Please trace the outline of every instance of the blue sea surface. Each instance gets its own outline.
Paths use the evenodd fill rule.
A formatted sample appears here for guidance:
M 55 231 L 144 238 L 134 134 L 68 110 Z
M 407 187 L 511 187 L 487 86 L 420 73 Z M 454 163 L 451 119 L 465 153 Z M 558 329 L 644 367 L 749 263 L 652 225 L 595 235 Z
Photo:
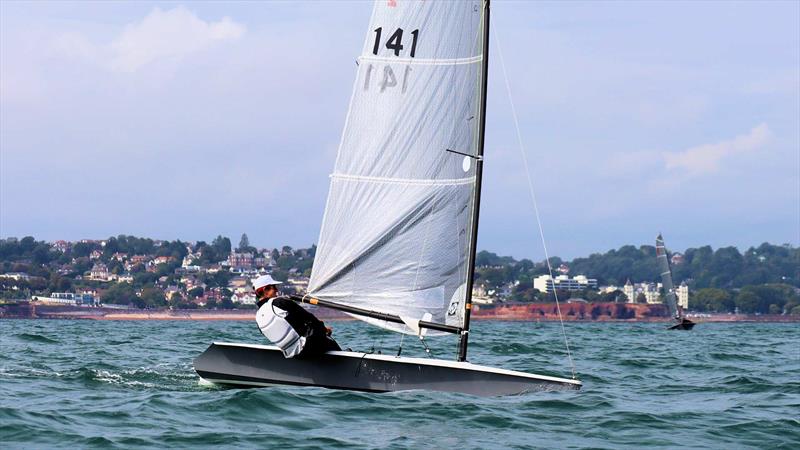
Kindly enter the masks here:
M 191 363 L 212 341 L 264 343 L 253 322 L 227 322 L 0 320 L 0 448 L 322 448 L 611 448 L 781 448 L 800 449 L 800 328 L 798 324 L 730 323 L 699 324 L 692 332 L 666 331 L 663 324 L 605 323 L 565 324 L 582 390 L 490 398 L 421 391 L 380 394 L 359 393 L 318 388 L 280 387 L 240 390 L 201 385 Z M 535 373 L 570 377 L 570 368 L 558 323 L 477 321 L 472 327 L 470 362 Z M 334 322 L 335 335 L 342 346 L 361 351 L 376 348 L 395 355 L 402 338 L 357 322 Z M 436 357 L 454 359 L 456 345 L 453 337 L 427 339 Z M 403 355 L 425 355 L 417 338 L 404 338 Z

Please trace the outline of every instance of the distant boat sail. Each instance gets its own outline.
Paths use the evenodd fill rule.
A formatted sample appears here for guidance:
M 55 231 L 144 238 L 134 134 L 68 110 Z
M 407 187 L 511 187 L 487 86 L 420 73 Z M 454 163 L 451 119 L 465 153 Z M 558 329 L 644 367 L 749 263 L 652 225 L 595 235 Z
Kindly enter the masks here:
M 489 1 L 425 1 L 377 0 L 361 54 L 351 102 L 333 174 L 307 295 L 293 296 L 294 300 L 338 309 L 370 323 L 397 332 L 416 335 L 454 333 L 460 337 L 456 361 L 387 356 L 348 351 L 331 351 L 314 360 L 285 359 L 275 346 L 215 343 L 195 360 L 195 370 L 207 381 L 238 386 L 303 385 L 376 392 L 424 389 L 486 395 L 502 395 L 544 390 L 580 389 L 580 381 L 479 366 L 466 362 L 480 199 L 485 123 L 489 27 Z
M 663 238 L 660 233 L 656 239 L 656 253 L 660 272 L 661 272 L 662 283 L 665 293 L 665 301 L 673 318 L 677 323 L 670 327 L 670 329 L 691 330 L 695 323 L 684 317 L 683 312 L 677 304 L 673 280 L 670 265 Z

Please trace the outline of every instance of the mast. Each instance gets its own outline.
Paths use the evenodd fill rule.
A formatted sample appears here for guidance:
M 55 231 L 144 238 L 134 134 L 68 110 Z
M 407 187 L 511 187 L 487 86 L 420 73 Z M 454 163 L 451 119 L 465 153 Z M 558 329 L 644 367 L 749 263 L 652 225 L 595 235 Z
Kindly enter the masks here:
M 472 292 L 474 281 L 474 274 L 476 257 L 480 204 L 484 149 L 485 139 L 487 83 L 488 75 L 489 34 L 490 14 L 490 0 L 484 0 L 482 67 L 482 78 L 480 96 L 480 119 L 477 154 L 474 158 L 476 162 L 476 176 L 472 215 L 472 232 L 470 244 L 470 252 L 467 267 L 467 276 L 464 321 L 458 352 L 458 361 L 466 361 L 469 333 L 470 317 L 472 306 Z

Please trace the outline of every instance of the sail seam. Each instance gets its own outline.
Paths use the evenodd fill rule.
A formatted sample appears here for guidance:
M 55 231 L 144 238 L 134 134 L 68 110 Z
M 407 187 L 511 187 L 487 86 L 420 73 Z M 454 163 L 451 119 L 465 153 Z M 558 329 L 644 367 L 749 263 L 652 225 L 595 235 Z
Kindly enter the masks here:
M 373 183 L 395 184 L 412 185 L 461 185 L 470 184 L 475 182 L 475 176 L 471 177 L 454 179 L 443 179 L 439 180 L 433 179 L 414 179 L 364 176 L 341 174 L 331 174 L 330 177 L 334 180 L 359 181 Z
M 465 58 L 432 59 L 414 58 L 393 58 L 370 56 L 360 56 L 357 58 L 359 63 L 364 62 L 390 63 L 397 64 L 422 65 L 458 65 L 473 64 L 481 62 L 483 58 L 482 55 L 474 56 L 473 57 Z

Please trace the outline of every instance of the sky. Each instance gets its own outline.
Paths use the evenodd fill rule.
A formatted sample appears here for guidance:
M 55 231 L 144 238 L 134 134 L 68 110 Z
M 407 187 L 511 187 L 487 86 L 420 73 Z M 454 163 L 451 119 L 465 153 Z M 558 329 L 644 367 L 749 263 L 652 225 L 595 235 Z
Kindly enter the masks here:
M 124 234 L 156 238 L 209 241 L 221 233 L 236 243 L 245 232 L 253 245 L 306 247 L 317 241 L 329 183 L 356 72 L 355 60 L 362 47 L 371 11 L 369 2 L 5 2 L 0 2 L 0 237 L 32 235 L 43 240 L 95 238 Z M 502 52 L 550 255 L 573 258 L 626 245 L 652 244 L 661 231 L 669 247 L 677 250 L 705 245 L 749 247 L 763 242 L 800 244 L 800 2 L 520 2 L 493 0 L 485 159 L 479 248 L 540 261 L 544 256 L 500 62 Z

